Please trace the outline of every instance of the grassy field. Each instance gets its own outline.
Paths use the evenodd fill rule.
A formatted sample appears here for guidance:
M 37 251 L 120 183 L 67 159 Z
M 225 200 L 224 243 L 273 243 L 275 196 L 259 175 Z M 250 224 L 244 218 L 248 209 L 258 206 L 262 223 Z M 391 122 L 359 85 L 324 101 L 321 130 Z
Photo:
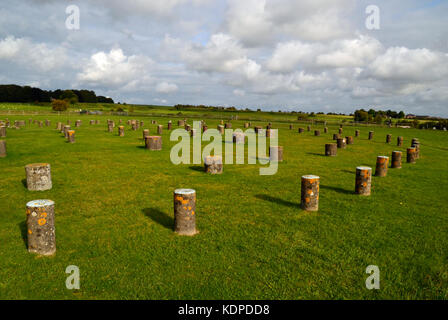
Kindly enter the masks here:
M 63 115 L 9 115 L 4 112 L 0 119 L 25 120 L 29 118 L 52 121 L 51 127 L 28 126 L 19 130 L 8 129 L 7 140 L 8 156 L 0 159 L 0 244 L 0 299 L 448 299 L 448 161 L 448 141 L 446 132 L 376 127 L 374 141 L 367 140 L 369 128 L 344 126 L 344 135 L 354 135 L 355 129 L 361 129 L 361 137 L 335 157 L 324 157 L 324 144 L 330 142 L 338 126 L 329 126 L 329 133 L 315 138 L 311 132 L 297 133 L 298 124 L 291 132 L 285 122 L 273 122 L 273 127 L 279 129 L 279 142 L 284 148 L 284 160 L 275 176 L 259 176 L 259 165 L 224 165 L 223 175 L 206 175 L 200 165 L 173 165 L 169 160 L 170 149 L 176 142 L 169 141 L 169 131 L 163 130 L 163 151 L 156 152 L 143 149 L 142 130 L 132 131 L 127 125 L 125 138 L 106 131 L 106 118 L 127 120 L 132 117 Z M 27 201 L 46 198 L 56 202 L 56 230 L 57 252 L 54 257 L 39 257 L 28 253 L 26 246 L 25 205 Z M 372 178 L 372 196 L 363 198 L 354 194 L 355 168 L 361 164 L 374 167 L 377 155 L 391 155 L 392 150 L 405 150 L 415 136 L 421 141 L 421 158 L 413 166 L 404 162 L 402 169 L 390 169 L 386 178 Z M 181 237 L 173 233 L 173 191 L 177 188 L 194 188 L 197 192 L 197 226 L 200 233 L 193 237 Z M 49 162 L 52 168 L 53 190 L 41 192 L 28 192 L 24 183 L 26 163 Z M 312 173 L 321 177 L 319 212 L 311 213 L 300 210 L 300 176 Z M 57 121 L 67 122 L 69 116 L 72 123 L 79 118 L 84 124 L 76 130 L 76 144 L 69 144 L 55 128 Z M 377 265 L 381 273 L 381 290 L 367 290 L 365 285 L 367 265 Z M 65 286 L 67 265 L 78 265 L 81 275 L 81 290 L 68 290 Z M 139 117 L 154 135 L 157 125 L 150 125 L 150 119 L 165 125 L 170 118 L 177 129 L 177 118 Z M 208 128 L 216 128 L 220 114 L 207 120 Z M 398 135 L 404 136 L 404 147 L 396 147 L 395 142 Z M 387 145 L 385 141 L 387 133 L 393 134 L 393 144 Z M 242 128 L 244 121 L 232 121 L 234 128 Z M 262 114 L 259 122 L 253 120 L 252 125 L 266 125 Z M 89 119 L 100 119 L 101 125 L 89 125 Z

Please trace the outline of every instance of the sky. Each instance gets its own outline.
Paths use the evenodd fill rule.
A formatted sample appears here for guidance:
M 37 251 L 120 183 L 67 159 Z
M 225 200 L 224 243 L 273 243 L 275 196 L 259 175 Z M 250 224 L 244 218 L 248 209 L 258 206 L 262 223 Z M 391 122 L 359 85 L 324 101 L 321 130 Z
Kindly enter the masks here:
M 161 0 L 18 0 L 12 1 L 0 0 L 0 84 L 28 85 L 52 90 L 69 88 L 94 90 L 97 94 L 111 97 L 117 102 L 164 105 L 185 104 L 203 104 L 267 110 L 350 113 L 359 108 L 390 109 L 407 113 L 448 117 L 448 0 L 369 0 Z M 79 28 L 73 28 L 73 12 L 66 9 L 73 4 L 79 9 Z M 372 11 L 365 11 L 371 4 L 379 9 L 378 19 L 372 21 Z M 375 22 L 379 28 L 368 28 L 366 21 Z

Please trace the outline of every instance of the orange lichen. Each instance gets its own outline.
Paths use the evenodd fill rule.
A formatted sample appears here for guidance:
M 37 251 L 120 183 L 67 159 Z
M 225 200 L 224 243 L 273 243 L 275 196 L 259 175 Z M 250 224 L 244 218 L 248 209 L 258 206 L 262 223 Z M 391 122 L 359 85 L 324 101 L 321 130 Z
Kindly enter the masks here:
M 38 224 L 41 226 L 45 224 L 46 223 L 46 219 L 44 218 L 40 218 L 42 219 L 38 219 Z
M 30 229 L 28 229 L 28 234 L 32 234 L 32 230 Z
M 47 213 L 45 212 L 43 212 L 39 215 L 41 215 L 41 217 L 47 217 Z

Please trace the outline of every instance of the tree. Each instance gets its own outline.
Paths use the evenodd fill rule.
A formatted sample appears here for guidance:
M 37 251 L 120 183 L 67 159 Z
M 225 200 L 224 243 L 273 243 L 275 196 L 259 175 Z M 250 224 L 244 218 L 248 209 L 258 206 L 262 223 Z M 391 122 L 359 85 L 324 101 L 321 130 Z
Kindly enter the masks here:
M 398 114 L 398 118 L 401 119 L 403 119 L 405 117 L 405 113 L 402 111 L 401 110 Z
M 381 124 L 383 120 L 383 116 L 379 113 L 377 114 L 376 115 L 374 119 L 374 122 L 378 124 Z
M 52 102 L 52 109 L 55 111 L 66 111 L 68 108 L 68 102 L 66 100 L 54 99 Z
M 74 104 L 78 103 L 78 96 L 71 90 L 66 90 L 61 94 L 60 99 L 64 100 L 73 105 Z

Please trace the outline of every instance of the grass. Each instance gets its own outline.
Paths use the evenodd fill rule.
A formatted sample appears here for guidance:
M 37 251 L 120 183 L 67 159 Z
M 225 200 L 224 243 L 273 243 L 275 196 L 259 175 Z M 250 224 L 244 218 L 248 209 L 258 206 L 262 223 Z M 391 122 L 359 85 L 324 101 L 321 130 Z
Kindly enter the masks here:
M 324 144 L 330 142 L 336 126 L 329 126 L 329 133 L 315 138 L 311 132 L 297 134 L 297 124 L 291 132 L 286 123 L 272 122 L 279 131 L 279 142 L 284 148 L 284 160 L 275 176 L 259 176 L 259 165 L 224 165 L 224 173 L 218 176 L 206 175 L 196 164 L 174 166 L 169 159 L 170 149 L 176 142 L 169 141 L 169 131 L 163 130 L 163 151 L 152 152 L 142 148 L 141 129 L 134 132 L 126 125 L 125 138 L 106 131 L 106 118 L 127 120 L 131 117 L 69 115 L 71 120 L 82 119 L 84 124 L 76 130 L 76 144 L 70 144 L 54 129 L 57 121 L 67 121 L 67 115 L 3 115 L 0 119 L 51 119 L 51 127 L 28 126 L 19 130 L 9 129 L 7 139 L 8 157 L 0 159 L 0 243 L 0 299 L 448 299 L 448 213 L 447 166 L 448 144 L 446 132 L 376 127 L 374 141 L 367 140 L 369 128 L 344 127 L 344 134 L 353 136 L 356 129 L 361 129 L 361 137 L 355 139 L 355 144 L 338 151 L 338 157 L 324 157 Z M 53 199 L 56 204 L 56 230 L 57 252 L 54 257 L 44 258 L 28 253 L 26 248 L 25 203 L 38 198 Z M 371 197 L 360 197 L 353 194 L 356 166 L 367 165 L 374 168 L 377 155 L 390 155 L 393 150 L 405 150 L 414 136 L 421 140 L 421 158 L 414 166 L 403 162 L 403 169 L 390 169 L 386 178 L 373 177 Z M 201 233 L 191 238 L 173 234 L 173 190 L 180 187 L 194 188 L 197 192 L 197 227 Z M 52 167 L 53 190 L 31 193 L 24 186 L 25 164 L 48 161 Z M 306 173 L 321 176 L 320 212 L 310 213 L 300 210 L 300 177 Z M 66 268 L 70 265 L 78 265 L 81 275 L 81 290 L 69 290 L 65 288 Z M 366 266 L 378 265 L 381 273 L 381 290 L 366 290 Z M 386 133 L 404 136 L 404 147 L 385 144 Z M 157 126 L 149 124 L 152 119 L 164 125 L 171 118 L 141 118 L 153 135 Z M 209 128 L 216 128 L 219 119 L 206 119 Z M 101 125 L 89 125 L 89 119 L 101 119 Z M 232 121 L 234 128 L 243 128 L 243 121 Z M 253 126 L 267 123 L 252 121 Z

